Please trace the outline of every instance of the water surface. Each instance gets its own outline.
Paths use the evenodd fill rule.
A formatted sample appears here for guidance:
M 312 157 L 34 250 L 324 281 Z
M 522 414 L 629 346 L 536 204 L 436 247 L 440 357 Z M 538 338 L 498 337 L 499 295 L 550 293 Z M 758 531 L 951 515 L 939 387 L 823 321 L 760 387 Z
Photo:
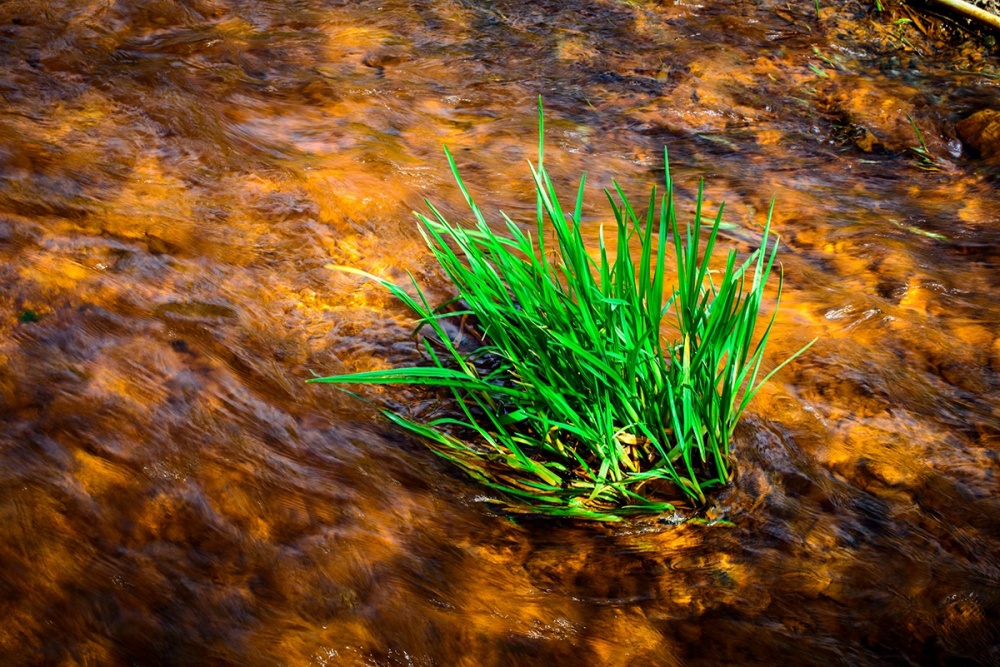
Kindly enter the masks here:
M 996 55 L 925 16 L 918 26 L 860 4 L 820 8 L 761 3 L 262 0 L 11 1 L 0 6 L 0 611 L 0 663 L 76 665 L 769 665 L 1000 664 L 1000 196 L 992 168 L 960 148 L 953 124 L 997 99 Z M 639 198 L 660 175 L 665 144 L 686 207 L 701 176 L 714 203 L 727 202 L 730 241 L 744 252 L 755 248 L 771 197 L 784 246 L 785 296 L 769 355 L 773 363 L 816 336 L 818 344 L 761 392 L 737 435 L 738 478 L 705 512 L 735 526 L 673 525 L 653 517 L 614 526 L 508 516 L 483 492 L 377 414 L 376 404 L 419 414 L 436 408 L 430 399 L 398 389 L 366 389 L 370 404 L 304 380 L 312 375 L 416 363 L 408 315 L 381 290 L 324 267 L 340 263 L 401 280 L 411 271 L 442 299 L 448 294 L 409 213 L 428 195 L 456 220 L 464 211 L 440 150 L 447 143 L 481 204 L 530 222 L 533 201 L 525 163 L 536 147 L 534 103 L 540 93 L 548 106 L 548 167 L 567 194 L 581 171 L 589 174 L 588 240 L 609 220 L 599 189 L 615 178 Z M 939 169 L 921 170 L 906 112 L 919 124 Z

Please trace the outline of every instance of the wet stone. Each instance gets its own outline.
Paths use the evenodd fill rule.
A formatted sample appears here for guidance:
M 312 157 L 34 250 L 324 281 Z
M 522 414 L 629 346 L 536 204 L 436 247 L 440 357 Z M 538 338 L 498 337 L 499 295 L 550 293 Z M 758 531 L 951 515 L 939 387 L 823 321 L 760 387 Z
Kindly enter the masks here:
M 841 117 L 844 138 L 867 153 L 878 147 L 891 151 L 905 151 L 920 144 L 909 117 L 914 118 L 932 155 L 948 155 L 947 145 L 930 124 L 919 116 L 913 101 L 918 91 L 889 77 L 841 76 L 826 83 L 820 88 L 818 98 L 822 107 Z
M 989 159 L 1000 158 L 1000 110 L 986 109 L 980 111 L 957 123 L 956 129 L 963 142 L 984 158 Z

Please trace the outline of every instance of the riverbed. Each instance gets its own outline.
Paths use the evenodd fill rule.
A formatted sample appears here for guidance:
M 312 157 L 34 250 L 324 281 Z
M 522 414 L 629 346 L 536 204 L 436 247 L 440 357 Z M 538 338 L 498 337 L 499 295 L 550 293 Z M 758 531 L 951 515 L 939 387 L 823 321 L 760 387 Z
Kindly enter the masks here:
M 988 42 L 896 5 L 756 2 L 431 0 L 151 0 L 143 2 L 12 0 L 0 6 L 0 663 L 7 665 L 828 665 L 1000 664 L 1000 199 L 996 168 L 961 145 L 955 122 L 998 101 L 1000 60 Z M 411 215 L 428 198 L 455 221 L 468 218 L 441 149 L 447 144 L 482 209 L 534 224 L 529 161 L 536 156 L 538 95 L 546 106 L 546 166 L 569 201 L 582 171 L 589 175 L 584 234 L 591 243 L 612 219 L 600 190 L 616 181 L 639 202 L 661 178 L 666 145 L 682 211 L 689 211 L 701 178 L 712 206 L 726 202 L 724 245 L 753 251 L 773 197 L 785 287 L 767 358 L 771 366 L 815 337 L 819 342 L 762 389 L 736 433 L 737 479 L 699 511 L 606 524 L 517 515 L 378 413 L 383 406 L 417 417 L 435 411 L 434 397 L 398 388 L 361 388 L 360 399 L 306 378 L 420 362 L 407 311 L 377 286 L 327 267 L 343 264 L 402 282 L 409 270 L 441 301 L 450 296 Z

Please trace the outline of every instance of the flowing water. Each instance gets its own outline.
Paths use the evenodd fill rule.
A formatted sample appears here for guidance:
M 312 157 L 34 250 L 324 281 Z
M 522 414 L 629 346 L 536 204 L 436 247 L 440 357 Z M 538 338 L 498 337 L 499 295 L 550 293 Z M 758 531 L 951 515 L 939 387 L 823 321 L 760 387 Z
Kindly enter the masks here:
M 773 2 L 426 0 L 6 0 L 0 6 L 0 663 L 6 665 L 763 665 L 1000 664 L 1000 201 L 995 170 L 961 148 L 953 125 L 1000 95 L 995 54 L 933 20 L 857 4 L 833 7 Z M 769 356 L 771 364 L 816 336 L 820 342 L 761 392 L 737 433 L 738 479 L 704 513 L 734 525 L 676 525 L 667 517 L 595 525 L 506 515 L 485 492 L 377 414 L 379 404 L 418 414 L 434 407 L 429 399 L 394 388 L 363 390 L 368 402 L 303 380 L 311 376 L 418 362 L 407 313 L 379 288 L 325 267 L 342 263 L 402 281 L 410 270 L 442 299 L 448 292 L 419 237 L 411 212 L 428 195 L 456 220 L 464 211 L 440 148 L 449 145 L 480 204 L 530 222 L 533 202 L 526 164 L 536 147 L 535 98 L 542 94 L 548 111 L 547 164 L 568 197 L 579 171 L 589 173 L 588 239 L 609 219 L 599 189 L 616 178 L 637 198 L 660 177 L 665 144 L 686 207 L 701 176 L 713 203 L 727 201 L 727 241 L 745 252 L 755 247 L 770 198 L 784 246 L 785 293 Z M 922 170 L 908 112 L 921 130 L 939 169 Z

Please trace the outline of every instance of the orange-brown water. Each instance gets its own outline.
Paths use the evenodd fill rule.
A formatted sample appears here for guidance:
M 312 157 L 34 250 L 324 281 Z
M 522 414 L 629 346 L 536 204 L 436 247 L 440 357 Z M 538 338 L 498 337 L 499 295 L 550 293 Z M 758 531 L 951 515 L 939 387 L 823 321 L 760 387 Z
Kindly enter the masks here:
M 1000 664 L 1000 199 L 994 175 L 958 148 L 953 122 L 997 99 L 996 57 L 979 45 L 854 4 L 847 8 L 744 2 L 401 0 L 6 1 L 0 16 L 0 665 L 753 665 Z M 480 202 L 530 221 L 532 200 L 525 162 L 535 151 L 534 98 L 542 93 L 548 107 L 549 168 L 563 187 L 585 169 L 592 184 L 588 239 L 607 218 L 598 189 L 616 178 L 638 197 L 658 176 L 664 143 L 687 202 L 699 176 L 741 229 L 727 234 L 744 250 L 752 248 L 773 195 L 787 289 L 770 353 L 773 361 L 818 335 L 820 342 L 761 393 L 737 434 L 738 480 L 707 511 L 736 526 L 672 525 L 654 518 L 610 526 L 508 517 L 492 508 L 486 494 L 355 398 L 303 381 L 311 375 L 417 362 L 406 313 L 381 290 L 323 267 L 341 263 L 402 280 L 407 269 L 445 296 L 409 212 L 427 195 L 456 218 L 463 211 L 439 147 L 449 144 Z M 942 169 L 919 170 L 906 113 L 915 118 Z M 426 406 L 404 390 L 367 390 L 369 399 L 417 413 Z M 870 128 L 890 150 L 871 148 L 857 126 Z

